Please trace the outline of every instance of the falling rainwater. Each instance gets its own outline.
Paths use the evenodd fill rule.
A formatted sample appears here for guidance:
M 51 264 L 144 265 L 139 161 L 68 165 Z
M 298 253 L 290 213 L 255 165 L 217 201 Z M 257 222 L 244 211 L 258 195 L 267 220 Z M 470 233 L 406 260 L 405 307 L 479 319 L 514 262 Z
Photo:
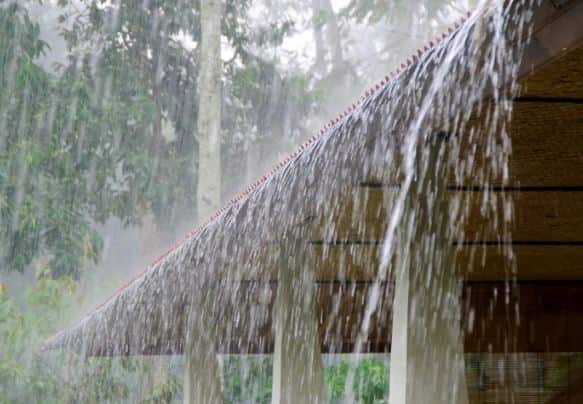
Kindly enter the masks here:
M 407 278 L 407 307 L 399 314 L 405 316 L 418 361 L 428 368 L 437 357 L 449 365 L 437 381 L 423 394 L 444 396 L 440 402 L 468 402 L 458 394 L 464 377 L 463 333 L 473 331 L 474 307 L 461 307 L 461 275 L 487 260 L 483 239 L 498 242 L 505 260 L 506 287 L 491 299 L 503 299 L 510 313 L 516 312 L 515 290 L 516 268 L 509 231 L 513 218 L 512 197 L 498 190 L 508 185 L 511 142 L 509 131 L 513 96 L 517 93 L 524 47 L 528 42 L 535 0 L 503 1 L 483 0 L 463 22 L 455 23 L 450 32 L 413 56 L 303 146 L 197 229 L 145 271 L 77 323 L 49 340 L 44 348 L 66 352 L 50 354 L 56 362 L 66 355 L 70 368 L 65 377 L 74 380 L 78 369 L 89 365 L 99 372 L 103 359 L 85 356 L 181 355 L 189 349 L 198 354 L 200 368 L 211 367 L 218 354 L 250 354 L 274 352 L 273 324 L 288 321 L 294 337 L 287 342 L 310 341 L 317 332 L 308 317 L 322 298 L 332 310 L 320 321 L 327 353 L 352 352 L 354 361 L 345 372 L 354 379 L 359 359 L 376 343 L 390 346 L 390 342 L 373 340 L 381 324 L 388 328 L 397 314 L 390 314 L 400 278 Z M 374 219 L 382 224 L 382 233 L 371 240 L 362 215 L 370 201 L 372 189 L 380 189 L 382 204 Z M 273 308 L 282 275 L 289 275 L 290 301 L 295 302 L 285 321 L 276 319 Z M 311 385 L 318 359 L 311 346 L 297 345 L 297 355 L 306 359 L 303 385 Z M 243 379 L 254 372 L 271 381 L 265 357 L 259 355 L 244 365 Z M 467 218 L 477 210 L 488 219 L 468 242 Z M 122 358 L 107 365 L 110 380 L 129 374 Z M 347 227 L 338 223 L 350 203 L 352 213 Z M 444 338 L 444 332 L 462 321 L 465 327 Z M 470 251 L 470 259 L 460 264 L 455 258 Z M 343 307 L 350 304 L 363 309 L 349 312 Z M 443 338 L 441 345 L 430 338 L 438 334 Z M 115 26 L 116 16 L 114 11 L 107 23 Z M 203 381 L 193 389 L 203 391 L 207 386 Z M 94 58 L 98 60 L 100 43 L 96 43 Z M 175 367 L 183 367 L 182 362 L 168 361 Z M 173 104 L 175 115 L 185 112 Z M 101 85 L 107 94 L 107 77 Z M 451 189 L 462 191 L 447 197 Z M 352 336 L 347 349 L 345 335 Z

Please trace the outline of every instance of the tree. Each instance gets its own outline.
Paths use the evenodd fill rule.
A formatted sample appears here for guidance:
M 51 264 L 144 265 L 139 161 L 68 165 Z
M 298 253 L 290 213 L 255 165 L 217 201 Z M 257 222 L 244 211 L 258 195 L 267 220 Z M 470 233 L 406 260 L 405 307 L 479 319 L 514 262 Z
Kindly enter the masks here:
M 342 70 L 344 66 L 343 54 L 338 22 L 330 1 L 331 0 L 312 0 L 313 27 L 316 50 L 316 60 L 315 65 L 316 71 L 320 73 L 324 72 L 325 55 L 326 51 L 323 38 L 323 28 L 325 27 L 328 40 L 331 58 L 332 69 Z
M 181 32 L 198 36 L 197 23 L 198 11 L 183 1 L 146 1 L 126 0 L 111 4 L 86 0 L 73 11 L 68 11 L 66 1 L 61 2 L 64 9 L 62 17 L 63 33 L 69 48 L 69 62 L 62 68 L 69 81 L 83 80 L 91 89 L 93 104 L 90 111 L 97 125 L 95 136 L 110 136 L 112 166 L 121 168 L 120 188 L 125 190 L 123 203 L 115 213 L 127 222 L 135 221 L 151 210 L 162 232 L 171 233 L 187 208 L 195 204 L 196 175 L 191 168 L 196 151 L 196 145 L 192 136 L 196 126 L 197 99 L 196 94 L 197 67 L 196 54 L 177 38 Z M 91 116 L 81 116 L 77 123 L 81 127 L 90 127 Z M 175 235 L 169 234 L 162 239 L 172 239 Z
M 84 174 L 89 171 L 89 166 L 82 161 L 84 151 L 71 143 L 69 138 L 48 129 L 56 120 L 56 80 L 34 62 L 48 47 L 39 37 L 39 26 L 30 20 L 26 11 L 15 3 L 0 9 L 0 46 L 3 51 L 0 55 L 0 193 L 0 250 L 3 269 L 21 271 L 35 259 L 42 258 L 48 260 L 54 274 L 77 274 L 86 258 L 96 260 L 102 244 L 86 215 L 88 202 Z
M 222 63 L 221 58 L 221 20 L 222 16 L 220 0 L 206 0 L 201 2 L 201 36 L 200 53 L 201 69 L 198 86 L 200 100 L 198 122 L 198 178 L 197 203 L 199 223 L 220 207 L 221 197 L 221 84 Z
M 221 200 L 221 80 L 222 73 L 221 48 L 221 30 L 222 6 L 220 0 L 202 0 L 200 17 L 201 25 L 199 93 L 199 106 L 197 138 L 198 142 L 198 182 L 197 197 L 198 223 L 202 222 L 215 210 L 219 208 Z M 186 323 L 190 330 L 186 334 L 186 359 L 184 403 L 193 404 L 199 402 L 221 402 L 221 385 L 220 368 L 217 357 L 215 325 L 205 320 L 203 314 L 198 312 L 191 315 L 192 320 Z M 205 301 L 200 305 L 196 305 L 199 310 L 210 311 L 214 309 Z
M 113 130 L 117 154 L 113 163 L 123 167 L 124 188 L 131 190 L 125 197 L 126 205 L 122 215 L 137 219 L 150 209 L 163 231 L 175 232 L 180 222 L 195 222 L 194 205 L 204 218 L 219 205 L 222 188 L 233 192 L 232 185 L 241 182 L 230 178 L 241 171 L 235 160 L 242 151 L 241 132 L 246 140 L 253 128 L 273 122 L 286 123 L 273 113 L 267 121 L 251 100 L 264 103 L 263 98 L 272 91 L 269 86 L 249 82 L 257 72 L 270 71 L 280 75 L 273 63 L 253 54 L 257 46 L 280 43 L 292 26 L 284 19 L 257 30 L 244 21 L 252 0 L 226 0 L 223 5 L 221 32 L 233 54 L 219 69 L 229 90 L 219 94 L 218 101 L 205 99 L 202 104 L 197 89 L 212 82 L 215 87 L 220 86 L 220 78 L 199 79 L 200 69 L 207 64 L 201 61 L 201 11 L 199 2 L 122 0 L 115 4 L 101 3 L 91 0 L 79 0 L 83 6 L 63 13 L 63 34 L 69 46 L 70 60 L 64 68 L 69 80 L 85 79 L 94 93 L 94 99 L 103 101 L 94 105 L 92 112 L 102 114 L 95 120 L 104 130 Z M 200 151 L 212 146 L 214 150 L 212 159 Z M 87 75 L 81 75 L 79 65 L 88 65 Z M 210 122 L 222 122 L 222 131 L 218 131 Z M 301 120 L 293 120 L 292 129 L 301 125 Z M 123 120 L 124 112 L 132 114 L 130 120 Z M 208 167 L 204 174 L 198 172 L 198 167 Z M 294 86 L 301 82 L 291 75 Z M 281 105 L 286 105 L 284 91 Z M 299 98 L 296 105 L 306 105 Z M 274 131 L 282 136 L 288 131 Z M 217 112 L 217 104 L 225 113 Z M 221 175 L 223 171 L 230 173 L 228 177 Z M 87 120 L 78 123 L 89 126 Z M 307 87 L 299 87 L 305 93 Z

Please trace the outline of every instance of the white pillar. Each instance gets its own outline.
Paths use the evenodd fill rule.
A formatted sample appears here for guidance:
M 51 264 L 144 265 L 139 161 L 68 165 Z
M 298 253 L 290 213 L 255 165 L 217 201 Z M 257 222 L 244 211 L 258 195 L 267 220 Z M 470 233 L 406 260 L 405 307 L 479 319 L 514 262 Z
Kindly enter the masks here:
M 449 234 L 448 221 L 449 215 L 446 191 L 447 180 L 444 145 L 438 139 L 424 150 L 425 155 L 421 160 L 419 172 L 408 193 L 396 259 L 395 283 L 390 369 L 389 402 L 393 404 L 468 404 L 468 395 L 466 383 L 461 324 L 461 284 L 454 267 L 454 253 Z
M 192 313 L 190 321 L 186 322 L 190 324 L 190 332 L 186 335 L 185 351 L 186 363 L 185 367 L 184 388 L 184 404 L 219 404 L 223 402 L 221 383 L 221 369 L 217 352 L 217 337 L 215 329 L 204 316 L 209 313 L 202 311 L 198 313 Z
M 275 329 L 275 340 L 273 364 L 272 404 L 327 403 L 315 303 L 315 280 L 311 248 L 306 238 L 303 242 L 294 242 L 281 248 L 281 264 L 279 269 L 277 293 L 273 314 Z

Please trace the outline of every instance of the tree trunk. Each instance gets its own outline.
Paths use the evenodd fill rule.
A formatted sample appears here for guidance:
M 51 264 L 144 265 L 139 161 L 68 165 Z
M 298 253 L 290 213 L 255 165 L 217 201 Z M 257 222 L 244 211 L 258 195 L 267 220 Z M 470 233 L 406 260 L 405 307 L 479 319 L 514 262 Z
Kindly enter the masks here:
M 221 79 L 222 66 L 221 57 L 221 0 L 200 0 L 201 15 L 200 72 L 198 80 L 199 100 L 198 128 L 198 167 L 197 212 L 198 222 L 203 223 L 211 213 L 218 209 L 221 202 Z M 184 391 L 184 404 L 213 404 L 222 402 L 221 381 L 221 373 L 217 353 L 217 343 L 216 324 L 210 323 L 208 313 L 212 308 L 212 296 L 204 295 L 193 297 L 192 311 L 188 317 L 185 350 L 186 359 Z
M 315 71 L 318 73 L 326 73 L 325 57 L 326 53 L 323 34 L 324 26 L 326 29 L 326 35 L 331 57 L 332 69 L 334 70 L 343 68 L 343 56 L 338 21 L 331 4 L 330 0 L 312 0 L 313 24 L 313 30 L 316 52 Z
M 316 73 L 325 73 L 325 53 L 323 37 L 322 4 L 321 6 L 322 0 L 312 0 L 312 17 L 313 31 L 315 47 L 316 56 L 315 63 L 315 69 Z
M 221 196 L 221 115 L 221 73 L 222 69 L 221 58 L 221 0 L 201 0 L 201 25 L 202 31 L 200 49 L 201 70 L 198 81 L 199 95 L 198 136 L 199 153 L 198 172 L 197 210 L 199 222 L 205 219 L 213 212 L 219 208 Z
M 343 55 L 338 21 L 331 4 L 330 0 L 321 0 L 321 6 L 326 15 L 327 35 L 331 53 L 331 57 L 333 69 L 339 70 L 343 68 Z

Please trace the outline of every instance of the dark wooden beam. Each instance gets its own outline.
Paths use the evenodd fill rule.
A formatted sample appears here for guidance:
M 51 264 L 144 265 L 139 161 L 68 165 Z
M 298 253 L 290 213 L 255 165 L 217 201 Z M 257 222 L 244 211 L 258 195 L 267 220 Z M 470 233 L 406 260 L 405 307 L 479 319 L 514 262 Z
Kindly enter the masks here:
M 513 102 L 522 103 L 534 103 L 567 104 L 583 104 L 583 98 L 575 97 L 556 97 L 534 96 L 524 96 L 520 97 L 516 97 L 512 99 Z
M 544 282 L 531 281 L 525 282 L 465 282 L 463 300 L 464 313 L 462 325 L 465 331 L 465 351 L 469 353 L 490 352 L 494 353 L 517 352 L 583 352 L 583 282 L 566 282 L 562 281 Z M 359 333 L 369 292 L 373 281 L 354 283 L 323 282 L 318 284 L 318 316 L 320 320 L 320 333 L 323 353 L 352 353 Z M 369 334 L 365 344 L 365 352 L 390 352 L 391 323 L 392 317 L 391 313 L 393 286 L 392 282 L 382 282 L 381 286 L 382 296 L 378 310 L 373 316 Z M 270 327 L 267 323 L 262 328 L 266 334 L 247 334 L 254 339 L 241 339 L 239 333 L 237 341 L 224 341 L 223 353 L 269 353 L 273 345 Z

